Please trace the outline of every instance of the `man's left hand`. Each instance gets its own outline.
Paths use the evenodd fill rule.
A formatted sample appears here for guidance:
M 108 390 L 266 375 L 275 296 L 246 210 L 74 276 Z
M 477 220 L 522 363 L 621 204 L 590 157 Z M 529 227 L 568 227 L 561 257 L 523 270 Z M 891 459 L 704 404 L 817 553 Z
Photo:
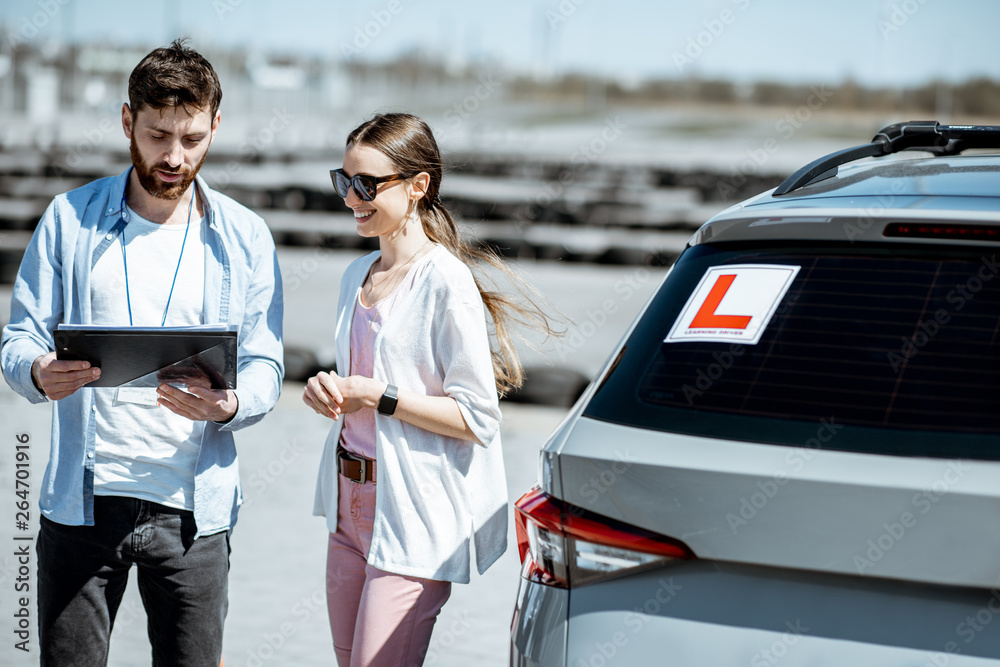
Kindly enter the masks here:
M 160 405 L 181 416 L 196 421 L 213 421 L 223 423 L 229 421 L 236 413 L 238 405 L 237 397 L 232 390 L 216 390 L 195 386 L 188 386 L 187 391 L 182 390 L 167 384 L 163 384 L 158 387 L 158 396 Z

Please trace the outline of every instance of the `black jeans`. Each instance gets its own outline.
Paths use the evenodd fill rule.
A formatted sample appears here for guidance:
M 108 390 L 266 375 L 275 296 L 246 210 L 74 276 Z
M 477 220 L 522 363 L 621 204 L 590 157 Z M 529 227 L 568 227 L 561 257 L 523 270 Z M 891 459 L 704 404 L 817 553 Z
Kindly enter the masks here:
M 66 666 L 99 667 L 107 663 L 110 636 L 132 564 L 137 566 L 139 591 L 146 611 L 153 667 L 197 666 L 218 667 L 221 658 L 223 627 L 228 605 L 229 543 L 226 531 L 194 540 L 196 530 L 193 513 L 131 498 L 97 496 L 94 505 L 95 526 L 67 526 L 42 518 L 37 545 L 38 556 L 39 634 L 42 667 Z

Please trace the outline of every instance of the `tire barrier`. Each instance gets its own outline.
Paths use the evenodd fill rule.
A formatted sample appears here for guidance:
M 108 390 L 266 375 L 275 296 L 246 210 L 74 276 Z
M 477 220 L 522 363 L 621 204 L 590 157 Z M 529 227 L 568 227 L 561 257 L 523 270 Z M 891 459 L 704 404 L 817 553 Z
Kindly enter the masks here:
M 547 366 L 525 368 L 525 382 L 521 388 L 506 396 L 504 400 L 516 403 L 568 408 L 572 406 L 588 386 L 590 379 L 577 371 L 567 368 Z M 284 351 L 285 375 L 284 380 L 290 382 L 305 382 L 321 371 L 337 372 L 335 366 L 332 368 L 322 365 L 314 352 L 303 347 L 286 345 Z
M 0 284 L 13 284 L 23 256 L 23 249 L 14 250 L 8 249 L 0 249 Z
M 571 407 L 582 394 L 590 382 L 588 377 L 574 370 L 567 368 L 547 366 L 525 368 L 525 380 L 522 387 L 508 395 L 505 399 L 511 402 L 558 407 Z
M 617 265 L 670 264 L 703 221 L 725 207 L 715 191 L 726 175 L 709 172 L 688 173 L 657 167 L 624 167 L 594 164 L 571 189 L 560 186 L 557 193 L 543 198 L 538 195 L 538 179 L 555 182 L 574 165 L 536 160 L 524 174 L 522 160 L 471 155 L 459 157 L 445 197 L 453 214 L 471 223 L 479 243 L 493 247 L 508 258 Z M 370 250 L 369 239 L 358 238 L 354 216 L 327 183 L 303 181 L 288 161 L 276 160 L 246 164 L 237 180 L 220 185 L 220 191 L 263 215 L 278 246 Z M 102 153 L 94 168 L 51 174 L 38 151 L 6 156 L 0 163 L 0 247 L 17 250 L 5 236 L 31 232 L 52 196 L 119 169 L 122 154 Z M 649 194 L 639 203 L 623 197 L 620 183 L 633 180 L 645 184 Z M 21 258 L 0 256 L 0 284 L 11 284 L 10 264 Z
M 328 369 L 321 366 L 315 353 L 302 347 L 285 345 L 284 350 L 285 381 L 303 382 L 320 372 Z

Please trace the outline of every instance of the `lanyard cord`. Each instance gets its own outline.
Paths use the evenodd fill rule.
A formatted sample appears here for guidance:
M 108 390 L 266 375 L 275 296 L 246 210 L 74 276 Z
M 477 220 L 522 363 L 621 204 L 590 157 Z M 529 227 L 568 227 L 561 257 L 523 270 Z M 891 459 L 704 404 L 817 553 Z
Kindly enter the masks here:
M 122 231 L 120 236 L 123 260 L 126 295 L 130 326 L 134 326 L 130 298 L 127 263 L 127 258 L 125 236 L 125 227 L 128 222 L 128 215 L 126 207 L 126 198 L 123 190 L 121 206 L 121 217 Z M 164 327 L 184 252 L 189 231 L 196 191 L 192 191 L 185 231 L 179 256 L 160 326 Z

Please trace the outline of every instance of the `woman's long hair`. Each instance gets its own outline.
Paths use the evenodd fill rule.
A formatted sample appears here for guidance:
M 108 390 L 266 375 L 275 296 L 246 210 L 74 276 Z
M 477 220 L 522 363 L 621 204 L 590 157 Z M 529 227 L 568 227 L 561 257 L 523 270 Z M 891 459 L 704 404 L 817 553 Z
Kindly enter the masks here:
M 561 335 L 554 330 L 552 324 L 556 317 L 545 313 L 535 302 L 539 295 L 492 249 L 470 241 L 461 235 L 453 218 L 441 202 L 439 192 L 443 174 L 443 163 L 439 149 L 429 126 L 421 118 L 405 113 L 389 113 L 378 115 L 363 123 L 348 136 L 346 145 L 366 145 L 388 156 L 402 174 L 413 175 L 423 172 L 429 173 L 430 180 L 426 193 L 418 202 L 418 211 L 425 233 L 432 241 L 440 244 L 473 269 L 486 265 L 496 268 L 510 281 L 522 299 L 518 301 L 510 298 L 500 290 L 484 288 L 484 276 L 473 274 L 478 289 L 491 319 L 495 344 L 491 344 L 492 360 L 497 391 L 501 396 L 523 385 L 524 371 L 516 352 L 511 326 L 516 322 L 549 335 Z

